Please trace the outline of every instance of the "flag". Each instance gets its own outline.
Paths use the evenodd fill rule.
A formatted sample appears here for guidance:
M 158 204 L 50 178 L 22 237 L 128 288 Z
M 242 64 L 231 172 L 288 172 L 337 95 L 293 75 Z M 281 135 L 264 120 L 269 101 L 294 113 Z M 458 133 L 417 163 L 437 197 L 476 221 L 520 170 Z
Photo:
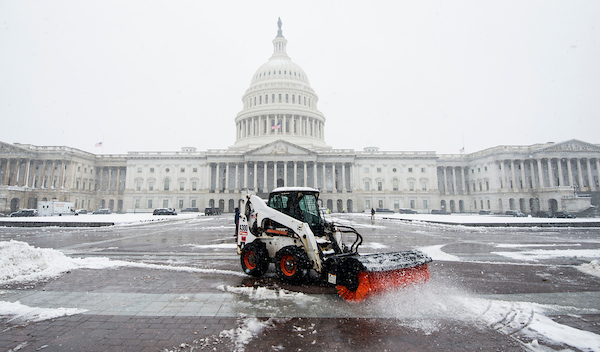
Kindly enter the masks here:
M 279 129 L 281 128 L 281 125 L 279 121 L 277 124 L 272 126 L 272 130 Z
M 464 153 L 465 151 L 464 147 L 463 146 L 460 150 L 460 153 Z
M 99 142 L 95 144 L 95 147 L 102 147 L 103 142 Z

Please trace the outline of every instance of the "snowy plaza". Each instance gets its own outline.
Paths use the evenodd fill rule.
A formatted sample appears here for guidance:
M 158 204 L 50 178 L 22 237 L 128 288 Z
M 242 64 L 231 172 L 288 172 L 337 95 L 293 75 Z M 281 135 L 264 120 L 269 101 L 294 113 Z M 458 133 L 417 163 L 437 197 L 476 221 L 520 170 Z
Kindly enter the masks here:
M 261 279 L 249 277 L 242 272 L 234 241 L 232 216 L 227 215 L 210 217 L 196 215 L 154 216 L 143 213 L 63 217 L 62 221 L 83 221 L 87 218 L 116 224 L 99 228 L 73 227 L 0 227 L 0 319 L 2 330 L 0 347 L 5 350 L 125 350 L 129 351 L 254 350 L 429 350 L 600 351 L 600 264 L 600 241 L 597 227 L 552 227 L 550 218 L 545 225 L 515 228 L 435 224 L 436 219 L 476 223 L 486 217 L 486 223 L 507 221 L 508 217 L 492 216 L 404 215 L 376 216 L 374 221 L 366 214 L 333 214 L 327 220 L 356 227 L 366 240 L 359 249 L 361 254 L 418 249 L 432 257 L 430 282 L 392 291 L 357 304 L 343 301 L 333 288 L 318 283 L 296 286 L 282 284 L 271 271 Z

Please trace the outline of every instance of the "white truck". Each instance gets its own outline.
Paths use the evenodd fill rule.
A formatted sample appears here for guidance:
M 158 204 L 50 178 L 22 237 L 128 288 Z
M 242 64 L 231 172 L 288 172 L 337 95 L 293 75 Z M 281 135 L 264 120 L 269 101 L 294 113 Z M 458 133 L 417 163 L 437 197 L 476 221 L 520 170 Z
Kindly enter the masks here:
M 73 202 L 49 201 L 39 201 L 38 204 L 38 216 L 50 216 L 75 215 L 74 204 Z

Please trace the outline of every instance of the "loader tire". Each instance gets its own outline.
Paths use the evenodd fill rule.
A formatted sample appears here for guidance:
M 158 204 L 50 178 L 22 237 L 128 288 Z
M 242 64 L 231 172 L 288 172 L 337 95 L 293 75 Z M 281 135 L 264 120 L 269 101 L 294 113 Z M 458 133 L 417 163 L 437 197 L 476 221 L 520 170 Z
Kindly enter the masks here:
M 259 277 L 263 275 L 267 272 L 269 264 L 269 259 L 268 252 L 266 248 L 265 244 L 259 241 L 255 241 L 248 244 L 243 247 L 240 258 L 243 271 L 247 274 L 255 277 Z
M 281 249 L 276 253 L 275 260 L 276 271 L 279 278 L 283 281 L 289 283 L 296 283 L 294 284 L 302 283 L 308 275 L 310 268 L 310 263 L 307 255 L 304 250 L 299 247 L 291 245 L 292 246 L 287 246 Z

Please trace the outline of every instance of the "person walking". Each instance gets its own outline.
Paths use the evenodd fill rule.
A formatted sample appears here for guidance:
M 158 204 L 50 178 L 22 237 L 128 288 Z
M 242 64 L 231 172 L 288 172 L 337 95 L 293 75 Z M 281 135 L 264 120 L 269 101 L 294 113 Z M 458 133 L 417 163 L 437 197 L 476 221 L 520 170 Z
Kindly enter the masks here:
M 235 236 L 237 239 L 238 231 L 238 227 L 240 215 L 240 211 L 239 208 L 236 207 L 235 210 L 235 215 L 234 219 L 235 225 Z
M 371 212 L 371 220 L 374 220 L 375 216 L 375 211 L 372 207 Z

